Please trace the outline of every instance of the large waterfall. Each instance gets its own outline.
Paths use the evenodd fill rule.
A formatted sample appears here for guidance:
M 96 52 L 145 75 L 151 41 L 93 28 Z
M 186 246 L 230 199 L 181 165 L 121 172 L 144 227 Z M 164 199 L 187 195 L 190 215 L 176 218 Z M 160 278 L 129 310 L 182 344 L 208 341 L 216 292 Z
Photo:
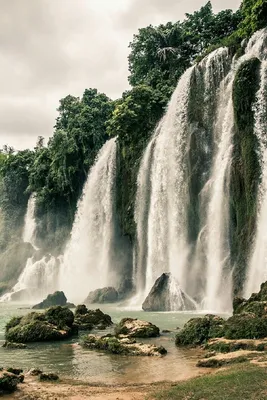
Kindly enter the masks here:
M 135 285 L 142 298 L 146 295 L 157 278 L 164 272 L 171 272 L 179 282 L 183 290 L 198 301 L 200 308 L 219 311 L 230 311 L 232 302 L 232 267 L 230 262 L 229 219 L 230 177 L 234 130 L 233 87 L 236 72 L 245 61 L 255 57 L 262 58 L 262 51 L 266 35 L 263 30 L 255 34 L 248 44 L 244 56 L 238 59 L 232 58 L 227 49 L 218 49 L 207 57 L 199 64 L 187 70 L 180 80 L 170 102 L 166 114 L 155 131 L 142 159 L 138 176 L 138 186 L 135 210 L 135 218 L 137 229 L 135 255 Z M 259 108 L 256 127 L 263 139 L 266 129 L 263 125 L 262 107 L 266 107 L 266 88 L 262 88 L 258 96 Z M 261 73 L 266 74 L 264 64 Z M 267 207 L 262 206 L 267 216 Z M 261 81 L 266 82 L 265 75 Z M 260 233 L 263 241 L 265 236 Z M 258 281 L 264 280 L 263 275 Z M 192 180 L 195 184 L 192 190 Z
M 103 146 L 98 155 L 95 164 L 91 169 L 80 200 L 78 204 L 77 211 L 71 234 L 71 238 L 66 250 L 61 264 L 59 286 L 71 301 L 84 301 L 90 291 L 99 288 L 114 284 L 113 279 L 112 263 L 113 257 L 115 228 L 113 206 L 114 208 L 114 200 L 116 161 L 116 138 L 112 138 Z
M 188 142 L 189 134 L 188 130 L 187 112 L 191 80 L 194 69 L 190 68 L 181 78 L 171 100 L 166 114 L 155 133 L 144 155 L 138 177 L 138 187 L 136 203 L 135 218 L 137 226 L 137 248 L 136 287 L 147 294 L 155 281 L 162 272 L 172 272 L 179 280 L 183 284 L 186 278 L 185 269 L 189 250 L 187 243 L 186 209 L 188 201 L 188 189 L 186 183 L 186 156 L 188 149 Z

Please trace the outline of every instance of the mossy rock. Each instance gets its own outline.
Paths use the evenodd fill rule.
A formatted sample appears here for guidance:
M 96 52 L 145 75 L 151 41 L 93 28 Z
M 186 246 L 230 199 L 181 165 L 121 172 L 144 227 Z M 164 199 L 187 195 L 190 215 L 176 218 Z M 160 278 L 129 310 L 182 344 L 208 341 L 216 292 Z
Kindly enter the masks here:
M 66 307 L 55 306 L 48 309 L 45 313 L 45 320 L 50 323 L 63 328 L 67 326 L 68 327 L 72 327 L 74 320 L 74 316 L 73 312 Z
M 52 307 L 43 313 L 32 312 L 21 318 L 13 318 L 6 326 L 6 341 L 8 342 L 23 343 L 45 341 L 61 340 L 66 338 L 74 333 L 73 328 L 74 314 L 67 308 L 58 306 L 56 307 Z
M 224 336 L 224 328 L 225 320 L 220 317 L 212 315 L 207 315 L 202 318 L 194 318 L 190 320 L 185 324 L 184 328 L 180 330 L 176 336 L 176 345 L 180 345 L 185 346 L 189 345 L 193 346 L 200 345 L 206 342 L 211 338 Z
M 160 334 L 160 329 L 155 325 L 149 322 L 131 318 L 125 318 L 120 321 L 120 322 L 116 327 L 115 329 L 116 335 L 126 335 L 129 337 L 139 338 L 143 338 L 158 337 Z
M 137 343 L 134 339 L 134 341 L 127 338 L 118 338 L 112 335 L 108 335 L 100 337 L 92 335 L 87 335 L 89 336 L 84 337 L 81 343 L 83 347 L 93 350 L 98 350 L 113 354 L 120 355 L 143 356 L 162 356 L 166 354 L 167 350 L 162 346 L 156 346 L 152 344 Z
M 15 374 L 4 371 L 1 371 L 0 374 L 0 395 L 3 394 L 8 393 L 12 393 L 17 390 L 17 385 L 21 382 L 21 378 Z
M 261 318 L 256 315 L 252 313 L 243 313 L 241 314 L 234 315 L 227 320 L 225 324 L 225 338 L 230 339 L 259 339 L 267 337 L 267 317 L 263 317 Z
M 66 306 L 67 302 L 67 299 L 63 291 L 56 291 L 55 293 L 51 294 L 48 295 L 46 299 L 45 299 L 40 303 L 37 304 L 32 307 L 34 309 L 46 309 L 53 306 L 58 306 L 58 305 L 62 306 Z
M 107 314 L 104 314 L 100 309 L 92 310 L 88 310 L 86 306 L 84 305 L 78 305 L 75 311 L 75 325 L 81 330 L 90 330 L 94 328 L 103 329 L 105 329 L 113 324 L 111 317 Z

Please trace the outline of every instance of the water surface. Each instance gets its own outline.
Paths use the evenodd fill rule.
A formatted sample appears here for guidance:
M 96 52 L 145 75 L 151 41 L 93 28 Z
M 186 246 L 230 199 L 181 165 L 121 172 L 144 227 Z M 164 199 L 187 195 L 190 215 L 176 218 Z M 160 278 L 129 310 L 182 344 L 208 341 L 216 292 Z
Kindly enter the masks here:
M 13 366 L 26 370 L 34 367 L 38 367 L 47 372 L 56 372 L 62 377 L 85 380 L 91 383 L 121 384 L 126 383 L 145 383 L 168 380 L 173 381 L 187 378 L 197 374 L 196 363 L 196 351 L 181 349 L 177 348 L 174 342 L 175 330 L 195 315 L 191 313 L 148 313 L 138 310 L 134 311 L 112 306 L 101 306 L 102 310 L 110 314 L 114 323 L 118 322 L 124 317 L 140 318 L 156 324 L 162 330 L 168 329 L 174 332 L 146 341 L 164 346 L 168 350 L 168 354 L 164 357 L 135 357 L 112 355 L 83 349 L 77 344 L 80 339 L 76 337 L 70 340 L 62 342 L 36 343 L 29 344 L 27 349 L 7 349 L 0 347 L 0 366 Z M 6 303 L 0 303 L 0 346 L 4 343 L 4 330 L 6 322 L 13 316 L 23 315 L 29 312 L 25 305 Z

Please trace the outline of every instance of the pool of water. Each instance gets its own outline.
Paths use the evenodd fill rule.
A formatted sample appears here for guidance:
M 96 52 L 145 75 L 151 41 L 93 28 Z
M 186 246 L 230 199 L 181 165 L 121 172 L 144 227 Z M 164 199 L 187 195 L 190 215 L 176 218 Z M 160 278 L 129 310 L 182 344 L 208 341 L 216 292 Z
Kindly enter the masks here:
M 169 380 L 173 381 L 187 378 L 198 374 L 195 366 L 197 354 L 195 350 L 178 349 L 175 345 L 174 340 L 176 327 L 181 327 L 191 318 L 196 315 L 191 313 L 149 313 L 138 310 L 129 310 L 122 307 L 110 306 L 99 306 L 102 310 L 110 315 L 115 324 L 125 317 L 138 318 L 152 322 L 164 330 L 168 329 L 174 331 L 157 338 L 148 340 L 149 342 L 164 346 L 169 351 L 165 357 L 135 357 L 111 355 L 84 349 L 78 345 L 78 337 L 62 342 L 40 343 L 29 344 L 27 349 L 3 349 L 5 324 L 11 317 L 25 314 L 30 312 L 26 305 L 6 303 L 0 303 L 0 365 L 5 367 L 12 366 L 24 369 L 37 367 L 47 372 L 54 372 L 63 377 L 84 380 L 93 383 L 121 384 L 126 383 L 144 383 Z

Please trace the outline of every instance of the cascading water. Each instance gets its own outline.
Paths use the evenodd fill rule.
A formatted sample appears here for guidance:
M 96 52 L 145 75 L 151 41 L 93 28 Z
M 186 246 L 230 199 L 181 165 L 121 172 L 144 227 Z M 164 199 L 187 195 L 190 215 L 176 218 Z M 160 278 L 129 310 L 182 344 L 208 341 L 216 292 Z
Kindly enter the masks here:
M 135 219 L 137 226 L 137 246 L 136 287 L 147 294 L 158 277 L 164 272 L 172 272 L 182 284 L 184 280 L 184 270 L 189 250 L 187 244 L 186 213 L 186 208 L 188 200 L 188 193 L 186 183 L 186 174 L 185 159 L 187 151 L 189 133 L 187 121 L 187 107 L 189 96 L 191 78 L 194 69 L 190 68 L 181 78 L 170 102 L 167 112 L 155 133 L 143 157 L 138 177 L 138 186 L 135 211 Z
M 20 276 L 16 285 L 12 288 L 11 292 L 4 295 L 0 298 L 0 301 L 36 301 L 41 300 L 49 294 L 56 290 L 57 286 L 58 260 L 50 255 L 49 255 L 39 260 L 36 261 L 35 256 L 28 258 L 24 269 Z M 26 213 L 24 221 L 23 240 L 26 243 L 30 243 L 36 251 L 38 249 L 35 245 L 35 239 L 36 223 L 34 215 L 35 213 L 35 194 L 33 193 L 29 199 Z
M 135 284 L 141 298 L 150 290 L 155 280 L 164 272 L 171 272 L 185 292 L 199 300 L 202 308 L 221 312 L 230 310 L 232 302 L 232 268 L 230 264 L 229 225 L 230 171 L 233 145 L 234 121 L 234 114 L 232 97 L 234 80 L 237 71 L 243 62 L 254 57 L 262 57 L 266 32 L 260 31 L 253 36 L 246 49 L 245 55 L 238 59 L 232 59 L 227 49 L 218 49 L 202 61 L 199 65 L 189 69 L 180 80 L 172 98 L 165 116 L 156 130 L 144 154 L 138 175 L 135 214 L 137 229 L 135 259 Z M 199 229 L 196 240 L 191 237 L 194 230 Z M 194 96 L 199 98 L 201 106 L 193 101 Z M 192 113 L 192 101 L 197 109 Z M 199 222 L 192 220 L 196 214 Z M 194 185 L 193 193 L 189 189 Z M 191 203 L 195 203 L 193 211 Z
M 78 206 L 69 244 L 68 244 L 61 264 L 59 285 L 60 289 L 64 291 L 68 299 L 72 301 L 83 301 L 91 290 L 108 286 L 113 285 L 112 278 L 113 275 L 111 266 L 112 262 L 113 243 L 115 232 L 114 214 L 113 210 L 114 204 L 114 189 L 116 165 L 116 138 L 111 138 L 103 147 L 100 151 L 94 165 L 91 169 L 80 200 Z
M 265 282 L 267 279 L 267 231 L 266 227 L 267 219 L 267 61 L 262 61 L 260 77 L 260 87 L 256 96 L 255 113 L 255 126 L 254 130 L 260 146 L 260 161 L 262 173 L 258 196 L 258 209 L 257 228 L 254 246 L 248 270 L 246 282 L 244 290 L 244 295 L 247 299 L 252 293 L 259 291 L 261 283 Z
M 35 239 L 36 223 L 34 214 L 35 212 L 35 195 L 33 192 L 30 197 L 28 201 L 27 211 L 25 217 L 24 221 L 23 240 L 26 243 L 30 243 L 35 249 Z

